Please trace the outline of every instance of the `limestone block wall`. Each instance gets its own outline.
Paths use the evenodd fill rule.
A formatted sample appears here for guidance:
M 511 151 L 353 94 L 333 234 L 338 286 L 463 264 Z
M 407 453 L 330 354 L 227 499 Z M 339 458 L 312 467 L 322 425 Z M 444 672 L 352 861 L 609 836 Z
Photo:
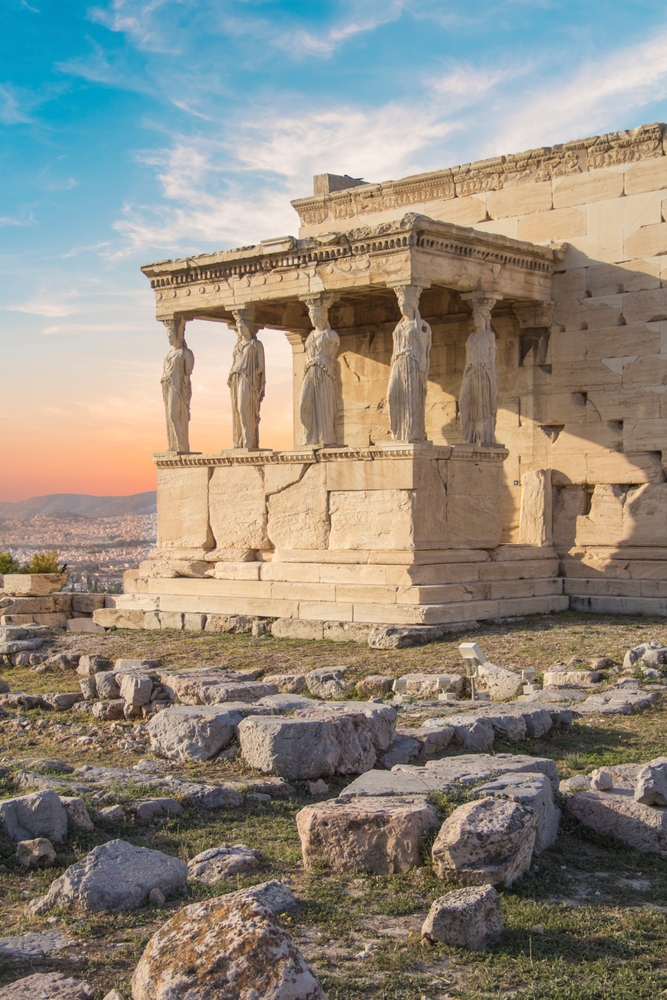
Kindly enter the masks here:
M 667 553 L 667 524 L 662 514 L 667 500 L 663 455 L 667 448 L 667 162 L 664 125 L 655 125 L 497 158 L 386 184 L 370 185 L 294 202 L 302 221 L 301 236 L 399 218 L 407 209 L 438 219 L 541 244 L 566 244 L 564 258 L 552 282 L 555 310 L 548 344 L 525 350 L 525 332 L 502 302 L 494 310 L 493 325 L 497 333 L 500 389 L 497 439 L 509 449 L 503 494 L 503 541 L 518 542 L 522 475 L 536 469 L 552 469 L 554 538 L 568 576 L 578 569 L 577 579 L 595 579 L 608 572 L 621 596 L 637 589 L 617 582 L 641 571 L 634 559 L 626 577 L 613 576 L 613 549 L 632 547 L 649 560 L 651 550 Z M 355 426 L 344 431 L 355 439 L 380 440 L 387 434 L 386 391 L 391 321 L 371 335 L 368 331 L 343 332 L 341 354 L 342 393 L 357 400 Z M 427 401 L 428 433 L 437 444 L 458 441 L 457 405 L 467 321 L 455 301 L 423 313 L 433 327 L 433 354 Z M 604 570 L 600 562 L 600 546 L 609 550 Z M 587 603 L 590 609 L 610 610 L 611 604 Z M 659 555 L 645 571 L 656 575 Z M 587 597 L 579 582 L 575 596 Z
M 498 497 L 502 489 L 503 450 L 462 445 L 457 448 L 403 449 L 344 451 L 273 453 L 248 460 L 213 456 L 158 459 L 158 555 L 180 559 L 200 559 L 208 562 L 246 560 L 278 551 L 380 551 L 494 548 L 500 543 L 502 526 Z

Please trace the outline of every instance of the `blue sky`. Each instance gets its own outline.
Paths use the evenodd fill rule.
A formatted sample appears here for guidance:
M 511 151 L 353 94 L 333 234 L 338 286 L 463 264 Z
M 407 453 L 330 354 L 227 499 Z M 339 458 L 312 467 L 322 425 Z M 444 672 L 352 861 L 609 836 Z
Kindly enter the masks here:
M 0 396 L 0 500 L 56 491 L 120 493 L 152 488 L 150 452 L 164 447 L 158 375 L 167 340 L 153 318 L 153 298 L 138 266 L 147 261 L 239 245 L 296 231 L 298 220 L 288 200 L 310 193 L 313 173 L 328 171 L 381 180 L 667 118 L 667 10 L 654 0 L 619 2 L 384 0 L 113 0 L 3 0 L 0 71 L 0 254 L 0 312 L 4 388 Z M 205 451 L 228 445 L 230 436 L 225 380 L 234 336 L 216 325 L 198 323 L 188 334 L 195 358 L 192 446 Z M 284 445 L 291 417 L 289 351 L 278 334 L 265 334 L 271 377 L 264 411 L 263 444 Z

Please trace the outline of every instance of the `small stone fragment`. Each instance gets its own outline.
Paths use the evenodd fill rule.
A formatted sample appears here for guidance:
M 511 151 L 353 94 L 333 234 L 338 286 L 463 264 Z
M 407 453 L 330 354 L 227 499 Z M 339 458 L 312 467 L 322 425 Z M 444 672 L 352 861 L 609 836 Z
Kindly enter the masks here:
M 100 809 L 97 814 L 99 819 L 109 822 L 122 822 L 125 817 L 123 809 L 119 804 L 116 804 Z
M 434 901 L 422 928 L 422 938 L 430 942 L 442 941 L 450 945 L 478 951 L 484 950 L 501 936 L 503 929 L 503 923 L 500 897 L 492 886 L 482 886 L 457 889 Z
M 593 790 L 600 791 L 605 791 L 610 790 L 613 786 L 613 777 L 610 771 L 602 767 L 591 772 L 590 779 L 590 786 Z
M 60 796 L 60 800 L 65 809 L 69 827 L 90 830 L 94 830 L 94 825 L 88 813 L 84 800 L 80 797 Z
M 347 670 L 345 666 L 329 668 L 318 668 L 309 672 L 306 676 L 306 684 L 310 693 L 316 697 L 325 700 L 333 700 L 340 697 L 350 686 L 344 680 L 344 675 Z
M 209 849 L 195 856 L 188 864 L 188 877 L 196 879 L 210 885 L 216 884 L 224 878 L 244 873 L 256 871 L 259 866 L 259 856 L 257 851 L 251 849 L 244 845 L 232 845 L 224 844 L 219 847 Z
M 31 840 L 20 841 L 17 845 L 16 855 L 18 863 L 24 867 L 36 867 L 41 866 L 48 867 L 55 861 L 56 853 L 50 840 L 46 838 L 36 838 Z
M 156 887 L 151 890 L 148 896 L 148 901 L 152 904 L 158 906 L 164 905 L 165 901 L 165 897 L 161 890 Z
M 382 697 L 390 692 L 392 687 L 393 682 L 392 678 L 380 675 L 372 675 L 361 679 L 356 684 L 356 690 L 362 696 L 367 698 L 373 696 Z
M 318 795 L 327 794 L 329 790 L 329 785 L 321 778 L 314 781 L 309 781 L 308 784 L 309 793 L 312 795 Z
M 38 973 L 18 980 L 4 987 L 0 987 L 0 1000 L 92 1000 L 95 993 L 94 987 L 89 982 L 76 980 L 56 971 L 48 973 Z

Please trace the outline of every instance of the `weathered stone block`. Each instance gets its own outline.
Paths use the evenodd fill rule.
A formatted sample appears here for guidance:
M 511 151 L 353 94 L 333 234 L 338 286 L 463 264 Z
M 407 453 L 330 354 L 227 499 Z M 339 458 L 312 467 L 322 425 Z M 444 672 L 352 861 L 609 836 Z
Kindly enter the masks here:
M 3 581 L 3 595 L 33 597 L 43 597 L 59 592 L 67 581 L 67 574 L 46 573 L 44 574 L 4 574 Z
M 323 465 L 318 464 L 309 467 L 299 482 L 269 497 L 268 502 L 268 536 L 276 549 L 292 550 L 327 549 L 329 542 L 329 531 L 330 527 L 326 483 L 326 471 Z
M 471 950 L 484 950 L 501 936 L 503 929 L 503 923 L 500 897 L 492 885 L 482 887 L 471 887 L 455 890 L 434 901 L 422 928 L 422 938 L 432 943 L 443 942 L 455 947 L 461 947 Z
M 299 812 L 296 818 L 305 868 L 310 869 L 322 861 L 336 872 L 368 871 L 382 875 L 408 871 L 420 863 L 420 840 L 423 834 L 437 826 L 439 819 L 435 809 L 421 798 L 381 798 L 369 797 L 345 802 L 329 801 L 306 807 Z
M 151 749 L 169 758 L 202 761 L 208 760 L 230 743 L 241 720 L 241 713 L 234 709 L 218 708 L 211 706 L 181 706 L 168 708 L 154 716 L 148 724 L 148 730 L 151 741 Z
M 217 547 L 221 549 L 238 549 L 261 550 L 269 547 L 267 532 L 267 511 L 262 468 L 250 466 L 231 466 L 213 469 L 209 485 L 209 509 L 210 525 Z

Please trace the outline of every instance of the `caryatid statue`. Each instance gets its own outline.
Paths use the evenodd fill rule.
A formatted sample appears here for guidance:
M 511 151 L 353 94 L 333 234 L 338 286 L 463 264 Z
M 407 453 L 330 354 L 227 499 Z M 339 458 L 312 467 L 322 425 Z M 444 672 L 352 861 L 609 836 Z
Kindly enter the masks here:
M 324 295 L 306 300 L 310 318 L 314 328 L 306 339 L 305 346 L 306 361 L 300 399 L 300 419 L 304 429 L 304 445 L 315 446 L 335 445 L 336 388 L 337 376 L 337 357 L 340 344 L 339 335 L 329 326 L 328 311 L 333 302 L 333 297 Z
M 473 329 L 466 342 L 466 358 L 459 403 L 463 439 L 467 444 L 495 445 L 495 430 L 497 411 L 498 382 L 496 366 L 496 340 L 491 324 L 491 311 L 499 296 L 493 296 L 482 293 L 469 293 L 461 297 L 471 304 Z
M 194 366 L 194 355 L 187 345 L 184 337 L 185 321 L 180 316 L 164 322 L 171 348 L 164 360 L 163 373 L 161 380 L 166 421 L 168 445 L 168 452 L 189 453 L 189 435 L 190 405 L 192 392 L 191 383 L 191 376 Z
M 232 310 L 236 323 L 237 342 L 234 347 L 232 365 L 228 378 L 232 407 L 233 429 L 233 447 L 254 450 L 259 447 L 260 406 L 265 394 L 265 358 L 263 344 L 256 338 L 257 328 L 253 322 L 253 311 L 250 306 L 243 309 Z
M 393 333 L 393 350 L 388 389 L 388 403 L 392 438 L 397 441 L 420 442 L 425 440 L 425 403 L 432 337 L 431 328 L 421 317 L 418 309 L 421 287 L 414 285 L 404 285 L 394 287 L 402 317 Z

